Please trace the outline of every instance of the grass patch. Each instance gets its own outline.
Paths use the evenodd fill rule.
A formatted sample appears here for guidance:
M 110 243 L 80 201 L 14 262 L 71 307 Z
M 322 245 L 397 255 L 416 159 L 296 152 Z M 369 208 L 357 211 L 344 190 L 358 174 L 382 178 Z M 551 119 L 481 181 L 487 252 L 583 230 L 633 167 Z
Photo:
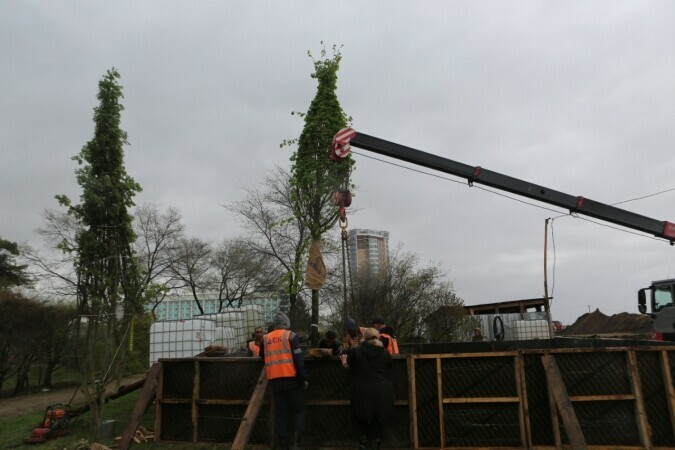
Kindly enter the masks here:
M 29 437 L 32 430 L 43 420 L 44 412 L 39 412 L 2 420 L 0 424 L 0 449 L 33 450 L 58 450 L 82 448 L 77 445 L 89 439 L 90 413 L 82 414 L 67 436 L 54 439 L 42 444 L 23 444 L 23 439 Z M 105 420 L 116 420 L 114 436 L 120 436 L 129 419 L 140 391 L 138 390 L 105 404 L 103 416 Z M 230 447 L 222 444 L 202 444 L 153 442 L 151 443 L 133 444 L 132 448 L 146 448 L 154 450 L 169 449 L 174 450 L 185 448 L 192 450 L 222 450 Z M 141 424 L 149 429 L 154 429 L 154 406 L 151 406 L 141 420 Z M 100 443 L 110 446 L 116 443 L 113 438 Z
M 79 375 L 76 370 L 62 366 L 55 369 L 52 375 L 52 388 L 56 389 L 64 387 L 75 386 L 79 383 Z M 32 394 L 40 391 L 42 382 L 41 378 L 44 370 L 44 365 L 36 364 L 29 369 L 29 381 L 28 392 L 20 392 L 18 395 Z M 12 396 L 16 383 L 15 377 L 10 377 L 4 384 L 1 394 L 2 398 L 7 398 Z

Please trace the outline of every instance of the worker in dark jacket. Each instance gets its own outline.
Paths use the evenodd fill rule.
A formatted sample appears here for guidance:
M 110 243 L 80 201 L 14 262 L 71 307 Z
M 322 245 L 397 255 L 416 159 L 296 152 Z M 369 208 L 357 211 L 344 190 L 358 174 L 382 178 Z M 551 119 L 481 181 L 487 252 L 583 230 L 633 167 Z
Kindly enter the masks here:
M 340 342 L 337 340 L 337 336 L 335 332 L 331 330 L 329 330 L 325 333 L 325 337 L 319 342 L 319 348 L 324 349 L 331 349 L 333 355 L 341 355 L 342 351 Z
M 279 447 L 283 450 L 289 450 L 288 428 L 289 416 L 293 413 L 295 430 L 292 449 L 297 450 L 301 449 L 301 436 L 304 430 L 306 410 L 304 394 L 304 390 L 308 388 L 308 378 L 303 359 L 298 336 L 290 330 L 290 321 L 284 313 L 277 313 L 273 319 L 274 330 L 264 336 L 261 348 L 261 355 L 265 362 L 265 369 L 269 387 L 273 394 L 275 409 L 276 430 Z
M 352 384 L 351 389 L 351 404 L 353 413 L 356 419 L 360 435 L 359 442 L 359 449 L 366 449 L 372 443 L 374 447 L 379 450 L 384 426 L 393 411 L 394 397 L 392 378 L 393 365 L 391 357 L 379 339 L 379 332 L 373 328 L 367 328 L 364 333 L 364 340 L 361 345 L 351 350 L 347 357 L 347 365 L 350 371 Z

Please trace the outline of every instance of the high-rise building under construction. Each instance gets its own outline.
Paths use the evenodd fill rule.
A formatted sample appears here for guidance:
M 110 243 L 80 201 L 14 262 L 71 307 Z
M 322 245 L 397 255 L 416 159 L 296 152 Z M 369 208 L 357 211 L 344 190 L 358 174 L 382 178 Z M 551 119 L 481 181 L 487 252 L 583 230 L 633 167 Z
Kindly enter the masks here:
M 388 242 L 389 232 L 366 229 L 350 229 L 348 237 L 348 245 L 352 274 L 361 273 L 364 271 L 369 271 L 374 274 L 385 273 L 387 268 L 389 253 Z

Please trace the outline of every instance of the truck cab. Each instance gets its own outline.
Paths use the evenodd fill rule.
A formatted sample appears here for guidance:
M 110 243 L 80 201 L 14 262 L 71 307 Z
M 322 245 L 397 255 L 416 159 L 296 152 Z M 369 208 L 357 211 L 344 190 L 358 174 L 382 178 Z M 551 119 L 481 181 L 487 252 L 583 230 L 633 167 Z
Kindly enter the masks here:
M 649 287 L 638 290 L 638 305 L 639 311 L 643 314 L 647 314 L 647 300 L 646 291 L 650 290 L 650 303 L 652 322 L 656 338 L 660 340 L 675 341 L 675 279 L 666 279 L 668 280 L 653 281 Z

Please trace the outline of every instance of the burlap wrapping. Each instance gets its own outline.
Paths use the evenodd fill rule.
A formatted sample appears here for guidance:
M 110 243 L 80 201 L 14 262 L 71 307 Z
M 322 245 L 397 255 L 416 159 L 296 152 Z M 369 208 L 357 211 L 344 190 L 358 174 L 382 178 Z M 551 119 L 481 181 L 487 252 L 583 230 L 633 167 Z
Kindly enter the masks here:
M 324 284 L 327 276 L 327 272 L 320 249 L 320 240 L 313 240 L 310 249 L 306 273 L 305 282 L 307 288 L 319 290 Z

